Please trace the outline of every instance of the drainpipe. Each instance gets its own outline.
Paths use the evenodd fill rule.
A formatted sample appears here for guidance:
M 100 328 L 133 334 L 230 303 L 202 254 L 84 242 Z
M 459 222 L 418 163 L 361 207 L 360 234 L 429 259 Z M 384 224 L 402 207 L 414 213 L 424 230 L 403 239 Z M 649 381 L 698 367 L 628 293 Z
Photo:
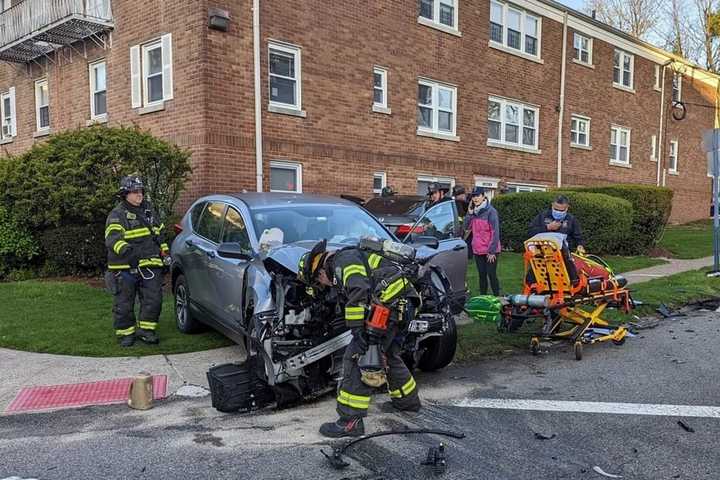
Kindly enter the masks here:
M 566 11 L 564 15 L 563 30 L 562 57 L 561 68 L 561 78 L 559 104 L 558 134 L 557 151 L 557 179 L 556 183 L 558 188 L 562 186 L 562 163 L 563 141 L 564 108 L 565 98 L 565 77 L 567 57 L 568 14 Z
M 260 0 L 253 0 L 253 37 L 254 71 L 255 128 L 255 142 L 256 164 L 256 188 L 257 192 L 262 192 L 263 188 L 263 154 L 262 150 L 263 146 L 262 137 L 262 121 L 261 117 L 262 113 L 261 104 L 262 97 L 261 86 L 260 55 Z
M 662 167 L 664 163 L 662 154 L 664 125 L 663 122 L 665 114 L 664 110 L 665 100 L 665 74 L 667 66 L 673 63 L 673 60 L 667 60 L 662 66 L 661 95 L 658 141 L 657 148 L 657 163 L 656 186 L 661 186 L 661 177 Z M 664 184 L 664 177 L 662 182 Z

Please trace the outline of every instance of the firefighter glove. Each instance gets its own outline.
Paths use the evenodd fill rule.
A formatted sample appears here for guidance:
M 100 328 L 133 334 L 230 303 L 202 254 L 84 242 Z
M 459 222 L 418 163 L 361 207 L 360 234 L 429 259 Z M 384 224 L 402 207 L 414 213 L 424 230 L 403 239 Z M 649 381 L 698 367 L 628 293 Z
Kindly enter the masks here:
M 352 329 L 352 335 L 359 354 L 363 354 L 367 352 L 368 348 L 368 339 L 367 334 L 364 328 L 360 327 Z

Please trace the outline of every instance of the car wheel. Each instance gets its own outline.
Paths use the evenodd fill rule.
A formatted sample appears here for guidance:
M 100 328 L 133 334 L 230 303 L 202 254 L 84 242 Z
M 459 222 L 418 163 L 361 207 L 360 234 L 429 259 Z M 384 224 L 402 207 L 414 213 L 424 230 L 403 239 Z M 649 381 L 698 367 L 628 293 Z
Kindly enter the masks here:
M 424 371 L 432 371 L 441 369 L 447 366 L 453 359 L 456 351 L 457 343 L 457 329 L 454 318 L 449 315 L 448 320 L 447 328 L 443 336 L 432 337 L 422 342 L 421 346 L 425 351 L 418 362 L 418 367 Z
M 179 275 L 176 281 L 174 291 L 175 303 L 175 314 L 176 326 L 180 332 L 189 334 L 193 333 L 197 333 L 205 330 L 205 326 L 196 319 L 192 313 L 189 303 L 189 294 L 186 281 L 184 275 Z

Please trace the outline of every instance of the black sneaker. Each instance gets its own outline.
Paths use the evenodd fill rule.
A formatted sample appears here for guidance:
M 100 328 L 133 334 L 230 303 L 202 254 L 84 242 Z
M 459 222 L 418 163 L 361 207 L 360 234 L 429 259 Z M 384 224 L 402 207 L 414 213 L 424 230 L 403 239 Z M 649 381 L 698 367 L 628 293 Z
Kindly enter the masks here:
M 129 334 L 131 335 L 126 335 L 119 337 L 119 345 L 122 347 L 132 347 L 135 343 L 136 338 L 134 334 Z
M 138 329 L 136 333 L 137 337 L 142 341 L 148 344 L 158 344 L 160 340 L 156 332 L 152 330 Z
M 364 435 L 364 426 L 362 418 L 352 418 L 347 420 L 340 419 L 335 422 L 326 423 L 321 426 L 319 430 L 321 435 L 332 438 L 349 437 L 356 437 Z

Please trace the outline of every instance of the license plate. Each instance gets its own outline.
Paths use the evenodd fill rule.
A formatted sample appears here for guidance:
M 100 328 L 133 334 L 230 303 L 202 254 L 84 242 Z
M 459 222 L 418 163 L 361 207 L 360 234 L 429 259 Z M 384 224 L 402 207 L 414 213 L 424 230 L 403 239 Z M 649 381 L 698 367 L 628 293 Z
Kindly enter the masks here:
M 421 320 L 414 320 L 410 322 L 410 323 L 408 328 L 409 332 L 418 333 L 424 333 L 428 331 L 429 327 L 429 322 Z

